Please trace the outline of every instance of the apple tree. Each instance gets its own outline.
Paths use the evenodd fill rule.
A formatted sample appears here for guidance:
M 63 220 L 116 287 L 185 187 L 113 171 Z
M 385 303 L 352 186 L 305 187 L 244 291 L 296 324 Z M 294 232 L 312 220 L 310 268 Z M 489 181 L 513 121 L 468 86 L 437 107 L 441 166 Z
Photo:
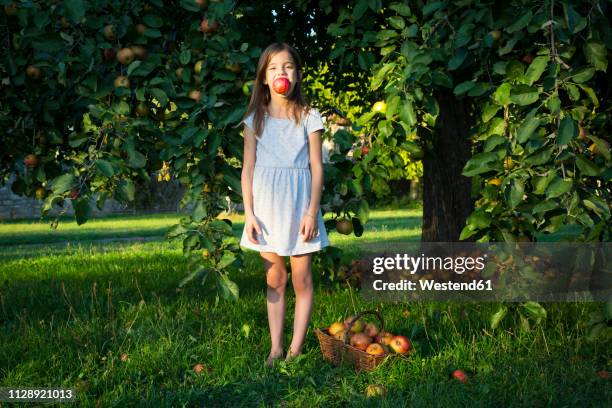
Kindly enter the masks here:
M 337 21 L 329 27 L 329 34 L 338 38 L 331 55 L 346 67 L 357 63 L 366 67 L 373 56 L 371 89 L 380 93 L 386 104 L 385 116 L 369 111 L 357 121 L 379 130 L 375 144 L 401 146 L 409 140 L 423 148 L 424 190 L 423 241 L 447 241 L 465 239 L 485 241 L 546 240 L 563 238 L 592 241 L 609 240 L 611 159 L 609 145 L 610 105 L 605 103 L 611 85 L 606 74 L 609 49 L 612 45 L 607 2 L 571 2 L 550 0 L 538 2 L 510 1 L 494 5 L 484 2 L 388 2 L 361 0 L 340 9 Z

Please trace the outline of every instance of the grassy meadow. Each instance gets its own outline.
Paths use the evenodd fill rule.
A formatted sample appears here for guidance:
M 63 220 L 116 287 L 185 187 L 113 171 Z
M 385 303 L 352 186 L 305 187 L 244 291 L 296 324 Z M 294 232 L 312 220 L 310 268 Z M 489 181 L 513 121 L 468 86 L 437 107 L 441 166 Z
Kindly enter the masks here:
M 216 298 L 212 278 L 203 286 L 196 282 L 179 291 L 176 284 L 186 275 L 180 242 L 165 242 L 164 231 L 181 218 L 177 213 L 140 216 L 117 216 L 91 220 L 79 227 L 70 219 L 61 221 L 57 230 L 51 230 L 47 221 L 23 220 L 0 222 L 0 387 L 59 387 L 76 389 L 78 406 L 218 407 L 473 406 L 607 406 L 612 399 L 610 379 L 599 378 L 597 371 L 612 371 L 611 343 L 586 342 L 586 324 L 595 303 L 547 304 L 548 316 L 542 325 L 524 331 L 513 316 L 495 330 L 489 329 L 489 317 L 497 304 L 433 302 L 387 303 L 362 301 L 358 289 L 325 280 L 314 270 L 315 305 L 303 355 L 290 363 L 280 362 L 273 368 L 263 366 L 270 347 L 265 301 L 265 275 L 257 252 L 245 252 L 245 272 L 231 276 L 239 284 L 241 301 L 232 303 Z M 373 371 L 357 374 L 350 366 L 334 367 L 323 360 L 313 328 L 323 327 L 356 311 L 379 308 L 390 331 L 409 336 L 416 350 L 408 359 L 389 359 Z M 357 243 L 419 240 L 421 210 L 375 210 L 361 238 L 330 233 L 331 242 L 354 256 Z M 295 296 L 288 284 L 285 343 L 290 344 Z M 383 397 L 367 397 L 368 384 L 382 384 L 387 391 Z M 453 368 L 461 368 L 470 376 L 466 385 L 448 376 Z M 235 235 L 242 233 L 242 217 L 233 215 Z M 192 368 L 201 363 L 198 374 Z

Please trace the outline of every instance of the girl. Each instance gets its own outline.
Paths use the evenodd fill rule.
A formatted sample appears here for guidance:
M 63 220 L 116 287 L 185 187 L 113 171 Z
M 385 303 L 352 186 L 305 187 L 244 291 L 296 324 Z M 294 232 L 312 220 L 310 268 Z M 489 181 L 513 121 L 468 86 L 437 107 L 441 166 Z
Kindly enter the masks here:
M 271 340 L 271 350 L 266 362 L 270 367 L 276 359 L 283 357 L 283 329 L 285 313 L 285 289 L 288 277 L 284 257 L 290 256 L 292 282 L 296 297 L 293 337 L 286 356 L 287 360 L 300 354 L 310 319 L 313 301 L 311 266 L 311 254 L 329 245 L 320 208 L 323 181 L 322 146 L 321 138 L 324 128 L 319 112 L 306 104 L 301 89 L 302 72 L 301 60 L 294 48 L 284 43 L 273 43 L 266 48 L 259 58 L 252 96 L 244 118 L 244 156 L 241 182 L 245 215 L 245 224 L 240 245 L 260 252 L 267 275 L 267 308 Z M 275 81 L 285 87 L 275 87 Z

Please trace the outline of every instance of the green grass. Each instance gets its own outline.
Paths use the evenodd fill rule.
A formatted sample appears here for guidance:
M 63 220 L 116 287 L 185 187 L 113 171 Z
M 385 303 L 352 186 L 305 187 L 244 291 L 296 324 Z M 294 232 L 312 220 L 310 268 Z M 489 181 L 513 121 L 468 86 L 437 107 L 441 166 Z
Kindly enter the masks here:
M 436 302 L 392 303 L 364 302 L 357 291 L 327 282 L 315 271 L 315 305 L 303 357 L 268 370 L 263 364 L 270 347 L 265 304 L 265 278 L 257 252 L 246 251 L 245 273 L 232 276 L 242 289 L 240 302 L 216 301 L 212 278 L 203 286 L 195 284 L 177 292 L 177 282 L 185 275 L 180 243 L 157 240 L 146 242 L 87 242 L 84 237 L 107 238 L 138 230 L 133 236 L 158 236 L 181 216 L 148 216 L 102 219 L 77 227 L 59 224 L 72 244 L 39 246 L 0 245 L 0 387 L 39 386 L 77 388 L 78 406 L 194 406 L 390 406 L 607 406 L 612 397 L 610 382 L 595 376 L 598 370 L 611 370 L 610 345 L 585 341 L 587 315 L 596 305 L 587 303 L 547 305 L 549 316 L 542 326 L 526 332 L 508 320 L 494 332 L 488 328 L 488 317 L 497 305 L 488 303 L 461 304 Z M 323 361 L 313 330 L 358 310 L 380 308 L 389 330 L 410 336 L 417 351 L 407 360 L 389 360 L 372 372 L 357 374 L 349 367 L 334 367 Z M 381 240 L 419 240 L 420 210 L 374 211 L 362 239 L 330 233 L 332 244 L 350 251 L 359 243 Z M 0 224 L 2 242 L 48 242 L 43 227 L 22 222 Z M 288 285 L 285 342 L 289 345 L 295 297 Z M 388 392 L 384 399 L 368 399 L 364 392 L 370 383 L 384 384 Z M 470 377 L 466 386 L 448 378 L 452 367 L 463 368 Z M 208 368 L 198 375 L 191 368 L 199 362 Z M 237 234 L 242 229 L 241 217 L 233 217 Z M 86 225 L 91 229 L 75 239 Z

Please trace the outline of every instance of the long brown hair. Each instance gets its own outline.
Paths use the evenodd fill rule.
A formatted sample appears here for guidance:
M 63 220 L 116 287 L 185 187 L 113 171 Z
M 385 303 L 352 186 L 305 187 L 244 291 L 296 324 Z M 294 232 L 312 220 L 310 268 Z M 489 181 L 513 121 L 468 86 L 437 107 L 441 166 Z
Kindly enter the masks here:
M 293 47 L 285 43 L 276 42 L 269 45 L 261 54 L 258 63 L 252 92 L 248 107 L 242 119 L 244 119 L 254 112 L 253 123 L 255 132 L 257 136 L 261 135 L 263 131 L 265 114 L 267 110 L 267 106 L 271 100 L 270 90 L 264 82 L 268 65 L 272 57 L 277 53 L 283 51 L 288 51 L 294 62 L 295 67 L 298 74 L 298 79 L 291 94 L 287 95 L 290 114 L 298 125 L 302 118 L 302 114 L 305 114 L 311 108 L 305 101 L 301 88 L 302 64 L 300 56 Z

